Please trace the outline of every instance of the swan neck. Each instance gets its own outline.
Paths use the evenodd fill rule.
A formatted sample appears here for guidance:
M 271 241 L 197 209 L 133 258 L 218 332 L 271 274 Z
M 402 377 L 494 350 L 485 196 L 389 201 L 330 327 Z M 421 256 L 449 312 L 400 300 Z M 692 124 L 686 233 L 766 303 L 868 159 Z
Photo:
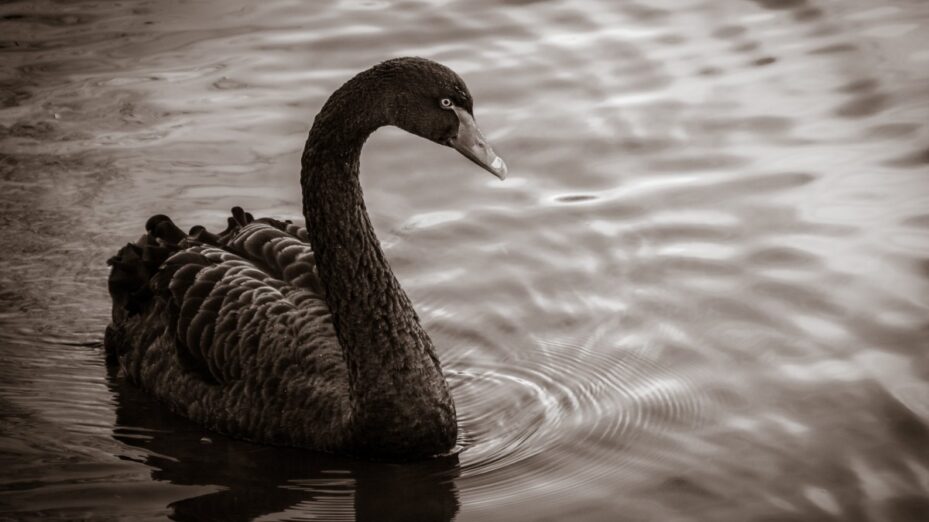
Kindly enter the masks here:
M 352 399 L 355 444 L 361 454 L 367 451 L 407 456 L 421 452 L 432 454 L 446 451 L 454 444 L 457 430 L 454 406 L 430 338 L 423 329 L 409 299 L 392 272 L 375 233 L 365 206 L 359 175 L 361 149 L 369 134 L 383 123 L 378 117 L 359 115 L 351 105 L 341 102 L 337 92 L 314 122 L 303 155 L 301 177 L 305 218 L 320 277 L 349 373 L 349 386 Z

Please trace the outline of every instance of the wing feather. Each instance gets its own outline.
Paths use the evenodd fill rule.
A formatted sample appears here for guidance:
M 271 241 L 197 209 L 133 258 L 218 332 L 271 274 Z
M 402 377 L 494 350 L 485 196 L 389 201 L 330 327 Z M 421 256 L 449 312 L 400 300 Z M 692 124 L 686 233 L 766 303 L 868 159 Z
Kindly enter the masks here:
M 182 367 L 209 383 L 220 384 L 242 378 L 246 369 L 251 367 L 262 337 L 267 335 L 290 336 L 295 346 L 300 342 L 300 325 L 307 322 L 317 323 L 329 315 L 306 230 L 292 223 L 265 218 L 258 220 L 236 207 L 225 231 L 215 235 L 198 226 L 185 235 L 165 216 L 153 216 L 146 225 L 148 233 L 134 245 L 127 246 L 112 260 L 111 291 L 117 286 L 123 315 L 128 316 L 155 305 L 155 299 L 164 303 L 166 329 L 173 335 L 178 359 Z M 279 318 L 291 318 L 290 326 Z M 323 335 L 335 336 L 332 332 L 323 331 Z M 148 256 L 147 265 L 141 261 Z

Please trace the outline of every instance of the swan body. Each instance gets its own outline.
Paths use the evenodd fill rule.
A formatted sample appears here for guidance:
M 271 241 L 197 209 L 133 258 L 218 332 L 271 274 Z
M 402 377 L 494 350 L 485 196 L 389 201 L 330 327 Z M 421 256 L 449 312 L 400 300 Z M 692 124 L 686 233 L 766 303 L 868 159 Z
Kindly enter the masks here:
M 108 262 L 112 267 L 108 283 L 113 302 L 112 320 L 104 337 L 108 361 L 118 365 L 125 376 L 182 415 L 216 431 L 255 442 L 301 447 L 378 459 L 408 460 L 440 454 L 453 448 L 458 433 L 455 408 L 435 350 L 410 301 L 390 269 L 367 215 L 358 178 L 361 147 L 371 132 L 384 125 L 394 125 L 443 145 L 450 146 L 502 179 L 507 168 L 484 139 L 473 120 L 471 97 L 463 81 L 450 69 L 422 58 L 401 58 L 382 63 L 355 76 L 332 95 L 315 119 L 302 156 L 301 184 L 306 227 L 270 218 L 256 218 L 236 206 L 225 231 L 214 235 L 198 225 L 185 234 L 167 216 L 155 215 L 145 224 L 146 232 L 137 242 L 126 245 Z

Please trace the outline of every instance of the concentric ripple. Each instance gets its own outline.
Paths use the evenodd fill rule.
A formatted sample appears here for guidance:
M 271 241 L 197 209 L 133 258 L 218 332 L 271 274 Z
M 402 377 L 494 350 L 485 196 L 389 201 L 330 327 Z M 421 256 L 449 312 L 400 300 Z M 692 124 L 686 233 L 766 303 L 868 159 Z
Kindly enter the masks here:
M 459 413 L 463 494 L 478 492 L 483 502 L 498 502 L 542 494 L 550 488 L 562 491 L 610 476 L 641 458 L 662 459 L 660 454 L 651 452 L 646 448 L 670 428 L 680 432 L 697 426 L 714 412 L 714 403 L 696 384 L 675 371 L 630 350 L 607 354 L 570 342 L 555 340 L 537 340 L 537 350 L 529 360 L 490 364 L 486 360 L 460 361 L 448 374 Z M 626 454 L 616 452 L 616 447 L 632 448 L 644 435 L 650 435 L 644 446 Z

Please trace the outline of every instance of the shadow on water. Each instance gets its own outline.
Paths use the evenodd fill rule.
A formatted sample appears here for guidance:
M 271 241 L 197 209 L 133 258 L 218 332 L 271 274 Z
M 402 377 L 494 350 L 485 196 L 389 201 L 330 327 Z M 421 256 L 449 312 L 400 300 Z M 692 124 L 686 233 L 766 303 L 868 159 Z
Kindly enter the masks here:
M 245 521 L 276 513 L 318 517 L 325 520 L 392 521 L 422 520 L 450 521 L 457 515 L 460 506 L 454 481 L 460 469 L 457 456 L 410 464 L 370 463 L 304 450 L 261 446 L 231 439 L 208 431 L 172 413 L 127 381 L 117 376 L 115 368 L 109 368 L 108 382 L 117 399 L 114 439 L 144 450 L 141 462 L 152 468 L 152 479 L 184 486 L 216 486 L 216 491 L 174 502 L 168 506 L 173 520 L 212 520 Z M 123 456 L 130 461 L 135 456 Z

